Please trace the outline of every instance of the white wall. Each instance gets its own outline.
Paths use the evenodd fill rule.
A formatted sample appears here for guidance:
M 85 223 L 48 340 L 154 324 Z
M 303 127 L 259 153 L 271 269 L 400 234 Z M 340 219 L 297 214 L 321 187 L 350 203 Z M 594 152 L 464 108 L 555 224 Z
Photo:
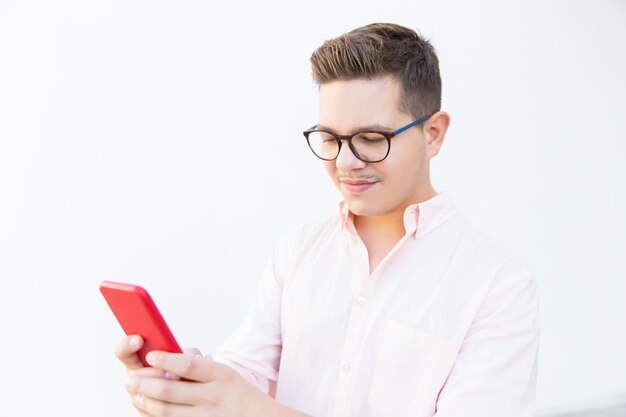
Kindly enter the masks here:
M 137 282 L 149 288 L 181 344 L 213 352 L 243 317 L 270 249 L 281 233 L 301 223 L 334 214 L 339 196 L 306 146 L 301 131 L 317 121 L 317 95 L 310 76 L 309 55 L 323 40 L 372 21 L 391 21 L 419 29 L 435 44 L 440 56 L 444 89 L 443 106 L 454 120 L 441 153 L 431 162 L 434 188 L 450 192 L 460 209 L 527 261 L 540 285 L 543 326 L 537 408 L 539 417 L 626 401 L 626 349 L 625 184 L 626 4 L 622 1 L 396 1 L 282 1 L 217 4 L 206 1 L 72 1 L 0 0 L 0 313 L 2 376 L 0 380 L 0 416 L 91 416 L 134 415 L 122 387 L 122 370 L 113 356 L 113 347 L 122 334 L 97 289 L 102 279 Z

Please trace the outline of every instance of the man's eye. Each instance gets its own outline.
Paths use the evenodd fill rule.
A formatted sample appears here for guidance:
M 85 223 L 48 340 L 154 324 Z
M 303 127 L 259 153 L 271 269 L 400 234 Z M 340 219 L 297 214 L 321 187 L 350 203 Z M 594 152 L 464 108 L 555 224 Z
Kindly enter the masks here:
M 384 137 L 380 136 L 361 136 L 361 139 L 366 142 L 368 143 L 372 143 L 372 144 L 381 142 L 386 140 Z

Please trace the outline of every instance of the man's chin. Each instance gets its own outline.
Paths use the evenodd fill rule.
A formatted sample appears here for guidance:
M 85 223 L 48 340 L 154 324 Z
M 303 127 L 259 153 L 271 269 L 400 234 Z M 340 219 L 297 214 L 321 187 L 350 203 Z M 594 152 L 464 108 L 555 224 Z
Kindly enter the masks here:
M 345 196 L 345 200 L 350 210 L 354 215 L 359 216 L 374 216 L 378 215 L 383 214 L 381 208 L 366 199 L 357 197 L 351 197 Z

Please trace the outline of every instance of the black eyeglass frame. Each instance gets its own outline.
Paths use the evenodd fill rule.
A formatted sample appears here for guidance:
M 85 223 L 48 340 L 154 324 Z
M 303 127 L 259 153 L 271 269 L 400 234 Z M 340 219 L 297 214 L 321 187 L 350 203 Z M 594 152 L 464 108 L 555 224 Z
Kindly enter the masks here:
M 421 123 L 433 115 L 429 114 L 394 131 L 383 131 L 375 130 L 359 131 L 349 135 L 340 135 L 332 131 L 325 129 L 316 129 L 317 124 L 303 132 L 309 147 L 315 156 L 325 161 L 333 161 L 339 156 L 343 140 L 346 140 L 350 149 L 357 159 L 367 163 L 375 163 L 383 161 L 389 154 L 391 147 L 391 139 L 408 129 Z M 387 141 L 388 146 L 386 154 L 381 159 L 375 160 L 367 160 L 362 158 L 355 149 L 352 143 L 352 138 L 357 135 L 371 133 L 381 134 Z M 337 155 L 331 159 L 323 158 L 314 151 L 309 140 L 309 135 L 314 132 L 322 132 L 331 135 L 338 142 Z

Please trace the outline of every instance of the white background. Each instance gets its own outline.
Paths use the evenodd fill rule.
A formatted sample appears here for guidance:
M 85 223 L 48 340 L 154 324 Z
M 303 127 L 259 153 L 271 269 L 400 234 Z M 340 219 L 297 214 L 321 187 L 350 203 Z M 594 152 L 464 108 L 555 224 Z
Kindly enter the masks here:
M 339 197 L 317 160 L 308 151 L 301 131 L 317 121 L 317 95 L 307 59 L 324 40 L 373 21 L 389 21 L 419 29 L 438 49 L 444 86 L 443 105 L 453 120 L 441 152 L 431 163 L 434 188 L 449 192 L 460 209 L 525 260 L 541 287 L 542 331 L 537 416 L 592 408 L 626 401 L 626 274 L 625 257 L 626 151 L 624 125 L 626 86 L 626 1 L 357 1 L 338 3 L 326 1 L 241 2 L 177 1 L 56 1 L 0 0 L 0 361 L 0 416 L 135 416 L 122 387 L 122 370 L 112 352 L 122 332 L 97 289 L 102 279 L 134 282 L 147 286 L 182 345 L 200 347 L 204 353 L 214 352 L 244 316 L 268 254 L 280 235 L 297 225 L 335 214 Z

